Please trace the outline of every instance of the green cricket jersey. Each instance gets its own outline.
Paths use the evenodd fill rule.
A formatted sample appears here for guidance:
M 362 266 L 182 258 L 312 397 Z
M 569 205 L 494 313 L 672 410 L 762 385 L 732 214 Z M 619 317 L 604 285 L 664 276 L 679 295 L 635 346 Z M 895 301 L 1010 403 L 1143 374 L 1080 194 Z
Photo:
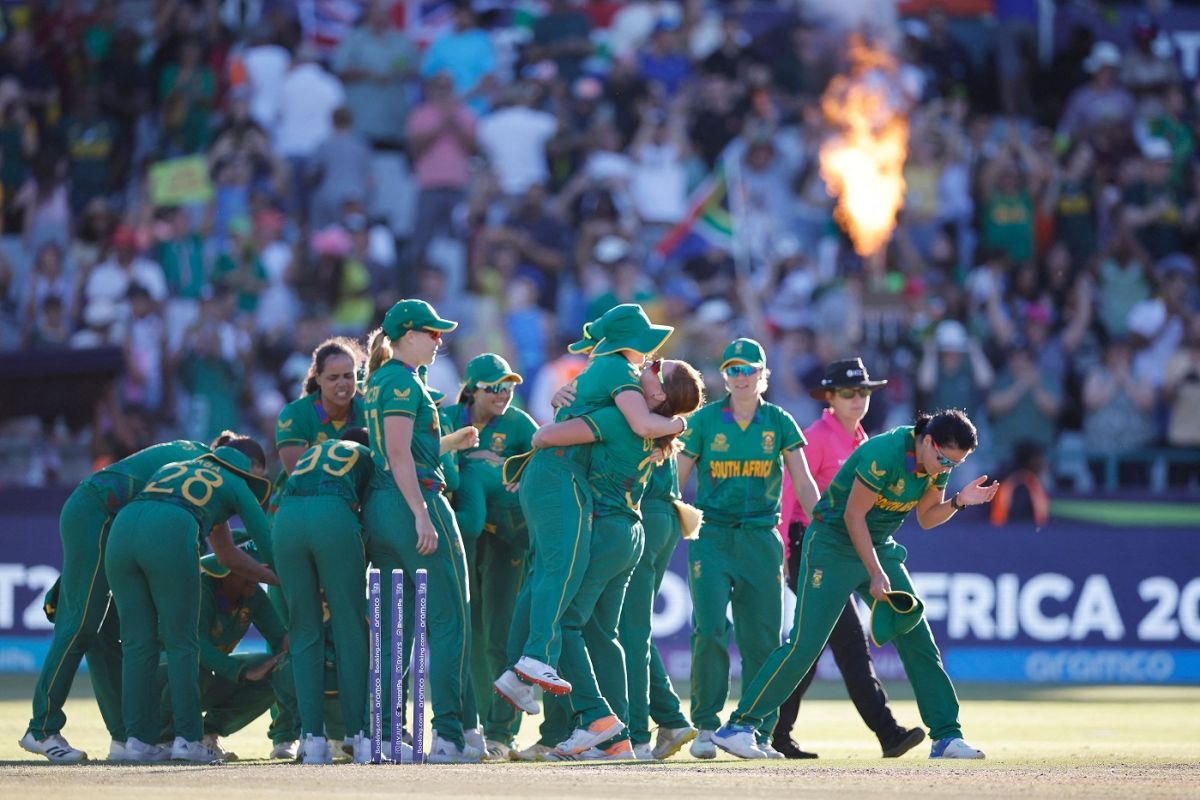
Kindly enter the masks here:
M 591 467 L 588 478 L 594 498 L 595 515 L 600 516 L 616 514 L 631 517 L 636 521 L 641 521 L 640 505 L 654 465 L 651 454 L 654 447 L 654 439 L 637 436 L 631 429 L 620 410 L 613 405 L 582 417 L 592 430 L 596 440 L 592 448 Z
M 678 480 L 677 458 L 673 456 L 653 467 L 643 497 L 643 503 L 654 501 L 669 503 L 681 498 Z
M 376 487 L 395 487 L 384 439 L 384 418 L 390 416 L 406 416 L 414 420 L 411 447 L 420 486 L 427 491 L 442 491 L 446 483 L 440 460 L 440 443 L 441 431 L 438 410 L 425 385 L 410 367 L 392 359 L 371 374 L 365 394 L 364 412 L 376 467 Z
M 283 496 L 333 496 L 343 498 L 356 512 L 365 500 L 367 488 L 375 472 L 375 466 L 370 449 L 355 442 L 336 439 L 329 439 L 308 449 L 297 462 L 285 485 Z
M 152 446 L 139 451 L 91 475 L 83 482 L 100 492 L 111 514 L 116 512 L 141 492 L 151 477 L 166 464 L 190 460 L 211 451 L 208 446 L 199 442 L 184 440 L 177 440 Z
M 704 513 L 706 522 L 725 527 L 776 527 L 779 522 L 783 475 L 782 453 L 805 446 L 806 441 L 793 417 L 785 409 L 761 400 L 752 420 L 744 427 L 734 419 L 730 401 L 727 397 L 706 405 L 689 418 L 689 428 L 683 433 L 684 455 L 696 460 L 697 488 L 696 504 Z
M 346 420 L 336 421 L 331 419 L 322 404 L 319 392 L 299 398 L 287 404 L 281 411 L 277 420 L 275 442 L 277 448 L 300 445 L 306 448 L 329 439 L 338 439 L 345 427 L 361 427 L 363 423 L 363 406 L 361 398 L 357 395 L 352 399 L 350 413 Z
M 558 409 L 555 416 L 555 422 L 566 421 L 613 405 L 618 394 L 631 390 L 643 393 L 638 371 L 620 352 L 591 358 L 587 366 L 572 384 L 576 394 L 575 400 L 571 405 Z M 591 445 L 575 445 L 564 448 L 548 448 L 545 452 L 566 456 L 585 473 L 590 470 Z
M 201 538 L 207 536 L 214 526 L 225 522 L 234 515 L 239 516 L 247 532 L 258 548 L 262 560 L 267 563 L 273 562 L 268 521 L 258 501 L 243 478 L 212 460 L 201 457 L 188 461 L 167 464 L 154 473 L 151 480 L 132 502 L 163 502 L 178 506 L 189 512 L 197 521 Z
M 487 450 L 503 458 L 527 452 L 532 449 L 532 438 L 538 427 L 536 422 L 524 411 L 511 405 L 503 415 L 492 419 L 480 429 L 480 445 L 476 448 L 460 451 L 459 456 L 460 464 L 465 463 L 468 455 L 479 450 Z M 456 404 L 441 409 L 451 431 L 472 424 L 470 417 L 470 406 L 466 404 Z
M 445 492 L 449 495 L 458 490 L 461 480 L 456 454 L 452 452 L 441 453 L 440 462 L 445 482 Z M 442 437 L 454 432 L 455 428 L 451 419 L 447 414 L 446 409 L 438 406 L 439 418 L 439 429 Z
M 201 669 L 207 670 L 231 681 L 237 682 L 246 663 L 230 656 L 252 624 L 276 652 L 282 647 L 286 629 L 264 590 L 259 587 L 250 598 L 232 604 L 218 595 L 217 588 L 223 580 L 206 574 L 201 579 L 201 602 L 199 618 L 199 656 Z
M 844 521 L 847 500 L 856 479 L 878 494 L 874 505 L 865 517 L 872 541 L 877 546 L 888 543 L 896 530 L 930 488 L 943 489 L 948 482 L 949 472 L 942 473 L 935 477 L 919 471 L 916 461 L 913 426 L 902 426 L 869 439 L 853 451 L 822 495 L 814 510 L 813 528 L 824 542 L 848 548 L 848 553 L 854 552 Z

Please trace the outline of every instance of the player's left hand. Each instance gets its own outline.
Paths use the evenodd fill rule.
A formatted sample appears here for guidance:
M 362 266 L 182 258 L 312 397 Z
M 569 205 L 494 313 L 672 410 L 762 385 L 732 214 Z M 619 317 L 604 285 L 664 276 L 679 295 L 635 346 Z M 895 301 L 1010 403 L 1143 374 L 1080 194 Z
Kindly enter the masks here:
M 450 451 L 459 451 L 473 448 L 478 446 L 479 442 L 479 430 L 472 426 L 465 426 L 456 430 L 447 436 Z
M 573 384 L 567 384 L 560 388 L 555 394 L 551 400 L 552 407 L 556 409 L 568 406 L 572 404 L 576 397 L 575 389 Z
M 988 477 L 986 474 L 978 477 L 959 492 L 958 496 L 960 505 L 971 506 L 990 502 L 997 493 L 999 486 L 999 481 L 984 485 Z

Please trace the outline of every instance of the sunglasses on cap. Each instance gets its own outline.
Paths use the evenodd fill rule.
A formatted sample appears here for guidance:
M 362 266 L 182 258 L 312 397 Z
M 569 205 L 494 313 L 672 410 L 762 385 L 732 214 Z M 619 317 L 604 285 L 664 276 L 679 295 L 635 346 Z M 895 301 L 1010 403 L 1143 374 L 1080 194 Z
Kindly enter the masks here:
M 725 375 L 730 378 L 742 376 L 750 376 L 758 373 L 761 369 L 756 366 L 744 364 L 738 365 L 731 365 L 724 370 Z
M 869 398 L 874 390 L 870 388 L 861 387 L 859 388 L 841 388 L 834 390 L 836 395 L 840 398 L 845 399 L 850 399 L 856 397 Z
M 953 469 L 962 464 L 962 461 L 954 461 L 943 454 L 939 446 L 931 438 L 931 442 L 935 451 L 935 454 L 939 464 L 948 469 Z
M 512 387 L 509 381 L 505 381 L 500 383 L 489 385 L 477 385 L 476 388 L 485 392 L 485 393 L 494 395 L 512 391 Z

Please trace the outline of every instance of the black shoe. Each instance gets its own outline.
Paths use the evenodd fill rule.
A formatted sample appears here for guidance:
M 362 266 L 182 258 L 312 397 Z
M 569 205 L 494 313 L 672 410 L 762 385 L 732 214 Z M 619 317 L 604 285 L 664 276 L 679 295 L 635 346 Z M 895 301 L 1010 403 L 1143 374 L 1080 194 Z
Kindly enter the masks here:
M 926 736 L 924 730 L 920 728 L 900 729 L 887 743 L 883 744 L 883 758 L 898 758 L 922 742 Z
M 777 751 L 782 754 L 788 759 L 818 759 L 817 754 L 801 750 L 798 744 L 790 738 L 785 739 L 774 739 L 771 746 Z

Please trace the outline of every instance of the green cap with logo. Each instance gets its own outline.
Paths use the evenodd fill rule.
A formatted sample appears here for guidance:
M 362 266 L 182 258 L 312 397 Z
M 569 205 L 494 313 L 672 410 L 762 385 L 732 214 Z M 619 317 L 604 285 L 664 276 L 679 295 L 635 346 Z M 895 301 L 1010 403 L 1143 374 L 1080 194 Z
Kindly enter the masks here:
M 452 331 L 458 326 L 457 322 L 441 318 L 429 303 L 418 299 L 405 299 L 394 304 L 385 315 L 382 326 L 384 333 L 391 339 L 398 339 L 410 330 L 427 330 L 445 332 Z
M 652 324 L 643 309 L 639 304 L 621 304 L 608 311 L 598 319 L 584 326 L 582 339 L 570 345 L 567 349 L 573 353 L 589 353 L 598 356 L 629 350 L 648 355 L 658 350 L 675 329 L 671 326 Z
M 746 338 L 739 338 L 730 343 L 725 349 L 722 355 L 721 370 L 733 365 L 747 365 L 759 368 L 766 368 L 766 356 L 762 345 L 754 339 Z
M 913 630 L 923 618 L 924 604 L 919 598 L 907 592 L 898 590 L 885 593 L 885 602 L 875 600 L 872 604 L 870 620 L 870 636 L 876 646 L 880 646 Z
M 486 353 L 475 357 L 467 363 L 464 373 L 464 384 L 469 387 L 480 386 L 491 386 L 508 381 L 518 384 L 523 382 L 521 376 L 515 372 L 504 358 L 496 354 Z
M 202 572 L 212 577 L 221 579 L 227 577 L 231 572 L 230 568 L 220 564 L 215 553 L 210 553 L 200 559 L 200 567 Z M 256 546 L 251 540 L 241 541 L 237 546 L 260 563 L 264 563 Z M 233 532 L 236 540 L 239 534 L 244 534 L 244 532 L 236 529 Z
M 265 503 L 270 496 L 272 488 L 271 481 L 264 477 L 254 474 L 252 470 L 252 462 L 249 456 L 229 446 L 222 446 L 210 453 L 202 455 L 199 459 L 213 461 L 243 478 L 260 504 Z

